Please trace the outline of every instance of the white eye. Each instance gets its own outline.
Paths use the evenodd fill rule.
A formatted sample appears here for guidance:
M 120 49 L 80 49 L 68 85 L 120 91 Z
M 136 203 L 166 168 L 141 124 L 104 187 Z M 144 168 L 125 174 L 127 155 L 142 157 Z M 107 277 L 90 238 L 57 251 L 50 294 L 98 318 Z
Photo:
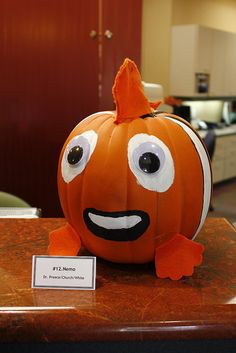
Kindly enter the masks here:
M 174 165 L 172 157 L 169 148 L 161 140 L 156 137 L 152 135 L 142 133 L 133 136 L 130 140 L 128 144 L 128 158 L 129 166 L 131 170 L 137 179 L 138 183 L 148 190 L 162 192 L 166 191 L 172 184 L 174 180 Z
M 62 176 L 65 182 L 68 183 L 74 179 L 78 174 L 82 173 L 92 154 L 95 148 L 97 141 L 97 134 L 92 130 L 84 132 L 80 135 L 75 136 L 67 145 L 64 152 L 61 163 L 61 170 Z

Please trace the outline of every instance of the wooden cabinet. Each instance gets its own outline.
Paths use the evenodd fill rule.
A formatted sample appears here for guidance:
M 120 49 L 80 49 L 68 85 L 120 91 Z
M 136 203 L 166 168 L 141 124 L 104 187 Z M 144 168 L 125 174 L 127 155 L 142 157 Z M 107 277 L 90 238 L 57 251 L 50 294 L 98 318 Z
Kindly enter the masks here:
M 171 48 L 170 57 L 170 94 L 176 96 L 192 96 L 195 92 L 195 86 L 194 88 L 195 78 L 194 74 L 196 71 L 196 67 L 195 63 L 197 51 L 196 44 L 198 41 L 197 36 L 198 38 L 197 27 L 195 26 L 188 26 L 188 28 L 185 26 L 176 26 L 172 28 Z
M 216 30 L 208 29 L 212 34 L 212 40 L 209 46 L 211 53 L 211 68 L 209 71 L 210 77 L 209 94 L 212 96 L 223 96 L 227 95 L 226 90 L 224 78 L 225 73 L 226 53 L 226 45 L 227 33 L 222 31 Z M 236 44 L 236 35 L 235 37 L 235 46 Z M 236 86 L 235 91 L 236 93 Z
M 228 136 L 226 143 L 225 150 L 225 178 L 231 178 L 236 176 L 236 135 L 230 135 L 232 136 Z
M 200 73 L 210 73 L 212 64 L 212 43 L 214 39 L 213 36 L 213 32 L 211 29 L 204 27 L 197 26 L 193 26 L 194 31 L 196 32 L 194 37 L 196 41 L 192 41 L 195 47 L 195 52 L 196 56 L 194 57 L 195 63 L 195 72 Z
M 229 179 L 236 176 L 236 128 L 235 132 L 231 134 L 224 134 L 222 133 L 216 137 L 216 145 L 212 163 L 213 181 L 214 183 Z
M 175 96 L 192 97 L 203 97 L 208 96 L 212 97 L 221 96 L 236 96 L 236 34 L 197 25 L 181 25 L 172 27 L 171 49 L 170 70 L 170 94 Z M 208 87 L 208 92 L 199 92 L 197 81 L 199 74 L 205 75 Z
M 236 39 L 236 35 L 233 33 L 227 33 L 226 39 L 225 42 L 225 65 L 222 71 L 224 83 L 224 90 L 226 95 L 231 96 L 236 94 L 236 43 L 235 45 Z
M 223 181 L 225 178 L 225 143 L 227 140 L 227 135 L 226 137 L 224 136 L 225 137 L 220 137 L 216 138 L 216 142 L 215 151 L 213 157 L 212 164 L 213 182 L 215 183 L 221 181 Z

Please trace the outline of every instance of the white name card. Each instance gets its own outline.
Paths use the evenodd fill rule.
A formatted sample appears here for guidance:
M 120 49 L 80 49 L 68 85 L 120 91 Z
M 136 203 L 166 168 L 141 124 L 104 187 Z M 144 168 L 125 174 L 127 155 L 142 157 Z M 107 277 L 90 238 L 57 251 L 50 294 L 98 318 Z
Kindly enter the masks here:
M 32 263 L 32 288 L 58 289 L 75 290 L 95 290 L 96 274 L 96 257 L 90 256 L 77 256 L 73 257 L 69 256 L 54 256 L 34 255 Z

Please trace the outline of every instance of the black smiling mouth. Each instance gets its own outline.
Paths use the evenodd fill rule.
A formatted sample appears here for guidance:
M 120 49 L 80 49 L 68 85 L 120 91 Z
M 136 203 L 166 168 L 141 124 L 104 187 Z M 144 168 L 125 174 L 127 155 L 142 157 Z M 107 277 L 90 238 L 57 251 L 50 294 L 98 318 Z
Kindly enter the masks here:
M 118 241 L 133 241 L 139 238 L 145 231 L 148 227 L 150 223 L 149 215 L 146 212 L 138 210 L 121 211 L 111 212 L 105 212 L 91 208 L 86 208 L 83 213 L 84 220 L 87 227 L 95 236 L 108 240 Z

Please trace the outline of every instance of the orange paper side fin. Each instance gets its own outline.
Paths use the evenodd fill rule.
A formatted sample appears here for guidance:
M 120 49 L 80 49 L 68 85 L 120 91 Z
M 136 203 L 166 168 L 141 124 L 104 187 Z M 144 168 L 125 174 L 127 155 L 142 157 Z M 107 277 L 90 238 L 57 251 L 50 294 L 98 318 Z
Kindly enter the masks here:
M 117 74 L 113 88 L 113 95 L 116 106 L 116 122 L 120 123 L 128 119 L 134 119 L 150 113 L 153 111 L 144 93 L 140 75 L 138 69 L 136 65 L 131 59 L 126 59 Z
M 62 256 L 76 256 L 80 250 L 81 244 L 80 238 L 72 227 L 68 222 L 66 225 L 51 232 L 50 231 L 49 238 L 49 244 L 48 251 L 49 255 Z
M 163 278 L 170 278 L 173 280 L 177 280 L 184 276 L 191 276 L 194 271 L 194 266 L 199 266 L 202 262 L 202 254 L 204 249 L 203 245 L 188 239 L 180 234 L 176 234 L 172 239 L 167 242 L 156 248 L 155 259 L 156 273 L 158 277 Z

